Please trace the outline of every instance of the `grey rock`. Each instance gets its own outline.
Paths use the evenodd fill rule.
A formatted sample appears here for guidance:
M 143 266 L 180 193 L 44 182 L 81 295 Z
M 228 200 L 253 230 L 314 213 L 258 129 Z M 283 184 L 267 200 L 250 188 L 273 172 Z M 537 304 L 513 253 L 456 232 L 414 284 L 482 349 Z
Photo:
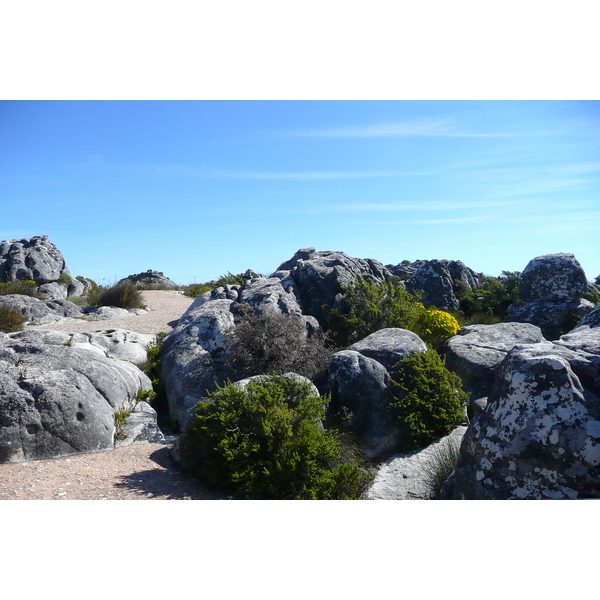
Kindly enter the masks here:
M 532 323 L 543 329 L 559 327 L 564 324 L 569 315 L 575 315 L 581 319 L 590 314 L 594 307 L 592 303 L 584 299 L 580 299 L 572 302 L 525 302 L 512 304 L 508 309 L 508 316 L 511 321 L 525 323 Z
M 147 402 L 141 401 L 134 408 L 127 418 L 121 437 L 115 440 L 114 448 L 125 447 L 135 443 L 161 443 L 165 442 L 165 438 L 162 432 L 157 425 L 157 413 Z
M 298 293 L 294 282 L 292 278 L 280 279 L 276 277 L 269 278 L 258 278 L 248 281 L 239 294 L 239 301 L 250 305 L 260 312 L 265 309 L 272 310 L 286 314 L 302 314 L 301 306 L 298 300 Z
M 98 307 L 92 306 L 88 306 L 83 309 L 84 316 L 89 320 L 107 320 L 125 317 L 135 313 L 138 309 L 134 309 L 131 311 L 123 308 L 111 306 L 102 306 Z
M 463 440 L 455 473 L 444 485 L 443 497 L 458 499 L 543 499 L 600 498 L 600 338 L 600 329 L 587 329 L 563 338 L 557 343 L 545 342 L 515 347 L 501 363 L 493 390 L 490 394 L 486 410 L 471 423 Z
M 587 314 L 579 323 L 577 327 L 574 331 L 582 327 L 587 327 L 594 328 L 600 326 L 600 304 L 597 304 L 594 309 Z
M 138 287 L 142 287 L 148 289 L 157 288 L 175 289 L 179 287 L 177 284 L 164 275 L 164 273 L 153 270 L 150 269 L 142 273 L 130 275 L 117 283 L 121 283 L 125 281 L 129 281 L 133 283 Z
M 188 309 L 180 319 L 177 327 L 167 335 L 163 341 L 161 358 L 163 380 L 165 384 L 169 409 L 171 417 L 177 421 L 182 429 L 185 425 L 193 408 L 207 393 L 215 390 L 218 385 L 223 385 L 227 379 L 236 379 L 228 363 L 231 352 L 225 336 L 235 328 L 234 315 L 232 309 L 233 301 L 224 299 L 201 303 L 197 300 Z
M 49 332 L 26 331 L 13 334 L 0 334 L 0 462 L 19 462 L 56 457 L 113 448 L 116 434 L 113 414 L 122 411 L 130 412 L 135 408 L 138 390 L 151 390 L 151 383 L 147 376 L 131 363 L 102 356 L 96 351 L 49 342 Z
M 397 422 L 388 409 L 391 398 L 388 388 L 390 381 L 390 376 L 386 368 L 376 360 L 351 350 L 346 350 L 334 354 L 330 359 L 328 379 L 328 388 L 331 393 L 330 411 L 341 419 L 341 425 L 361 441 L 362 450 L 369 456 L 390 452 L 396 448 L 399 442 L 399 430 Z
M 296 373 L 289 372 L 280 376 L 283 378 L 293 380 L 297 382 L 310 384 L 311 391 L 314 396 L 319 397 L 321 396 L 318 390 L 311 380 Z M 273 376 L 267 375 L 258 375 L 250 377 L 235 382 L 232 384 L 241 389 L 246 389 L 250 383 L 260 384 L 268 380 Z
M 373 333 L 362 340 L 350 346 L 348 349 L 357 352 L 365 356 L 372 358 L 380 363 L 390 372 L 397 362 L 412 355 L 417 352 L 425 352 L 427 348 L 426 344 L 414 332 L 399 328 L 386 328 Z
M 463 426 L 456 429 L 449 435 L 433 443 L 428 447 L 405 454 L 397 454 L 391 457 L 379 467 L 374 480 L 367 494 L 369 500 L 427 500 L 433 498 L 433 492 L 428 475 L 439 463 L 438 456 L 448 450 L 455 451 L 459 446 L 467 428 Z
M 59 300 L 67 298 L 67 293 L 68 289 L 66 285 L 61 282 L 54 282 L 52 283 L 47 283 L 40 286 L 37 291 L 38 295 L 43 297 L 48 300 Z
M 61 274 L 70 274 L 62 254 L 46 235 L 32 237 L 18 240 L 11 240 L 0 242 L 0 283 L 21 280 L 32 280 L 42 284 L 59 280 Z
M 458 334 L 446 341 L 442 348 L 446 358 L 446 365 L 448 369 L 456 373 L 462 380 L 464 389 L 474 398 L 480 398 L 488 395 L 493 385 L 496 368 L 506 355 L 515 345 L 535 343 L 543 341 L 542 333 L 539 327 L 526 323 L 500 323 L 489 325 L 478 324 L 462 328 Z
M 276 272 L 289 271 L 297 290 L 297 299 L 302 309 L 304 314 L 314 316 L 325 331 L 329 327 L 329 314 L 336 301 L 336 297 L 342 292 L 343 287 L 355 282 L 358 276 L 377 282 L 389 281 L 393 278 L 392 274 L 379 262 L 372 259 L 359 259 L 351 257 L 342 252 L 330 251 L 317 252 L 314 248 L 300 250 L 289 260 L 280 265 Z
M 67 297 L 80 298 L 88 295 L 92 288 L 92 286 L 90 282 L 86 280 L 81 281 L 77 279 L 73 279 L 67 290 Z
M 65 317 L 81 317 L 84 313 L 82 308 L 67 300 L 40 300 L 33 297 L 17 294 L 0 296 L 0 304 L 8 304 L 13 307 L 14 311 L 22 315 L 26 321 L 38 325 L 44 325 L 53 323 Z
M 420 295 L 422 303 L 427 307 L 434 306 L 438 309 L 448 311 L 457 311 L 459 307 L 459 300 L 455 293 L 455 281 L 462 281 L 467 292 L 479 288 L 484 278 L 483 274 L 478 274 L 464 265 L 461 261 L 441 260 L 436 259 L 426 261 L 409 278 L 406 282 L 406 288 L 410 293 Z
M 567 253 L 559 253 L 540 256 L 533 259 L 529 262 L 522 273 L 519 288 L 519 294 L 522 302 L 573 302 L 584 296 L 588 290 L 588 285 L 584 270 L 573 254 Z
M 394 275 L 398 277 L 404 281 L 408 279 L 421 267 L 428 261 L 424 260 L 418 260 L 411 262 L 407 260 L 403 260 L 402 262 L 396 265 L 385 265 L 388 270 Z

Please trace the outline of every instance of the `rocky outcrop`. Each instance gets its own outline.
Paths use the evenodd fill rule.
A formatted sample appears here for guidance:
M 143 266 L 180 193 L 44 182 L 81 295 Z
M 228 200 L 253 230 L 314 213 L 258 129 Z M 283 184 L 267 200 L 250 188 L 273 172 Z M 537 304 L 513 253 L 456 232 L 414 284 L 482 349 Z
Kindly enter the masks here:
M 160 443 L 165 441 L 164 435 L 157 425 L 157 413 L 147 402 L 142 401 L 137 403 L 127 418 L 120 434 L 115 441 L 115 448 L 124 447 L 136 443 Z
M 394 365 L 400 360 L 408 357 L 412 355 L 416 352 L 423 352 L 427 350 L 427 346 L 418 335 L 408 330 L 399 328 L 385 328 L 371 334 L 362 340 L 350 346 L 348 350 L 354 351 L 378 361 L 389 371 L 393 370 Z
M 231 350 L 225 337 L 235 328 L 234 315 L 234 301 L 225 299 L 202 302 L 195 301 L 181 317 L 177 326 L 163 340 L 161 355 L 163 381 L 165 386 L 170 415 L 183 429 L 193 408 L 207 393 L 215 390 L 218 385 L 223 385 L 227 379 L 236 379 L 229 365 Z
M 554 339 L 566 330 L 572 328 L 593 309 L 594 304 L 582 298 L 588 291 L 588 284 L 585 273 L 572 253 L 558 253 L 536 257 L 529 262 L 521 276 L 519 291 L 521 302 L 511 305 L 508 309 L 508 317 L 510 321 L 531 323 L 540 327 L 547 339 Z
M 37 325 L 46 325 L 57 321 L 65 317 L 81 317 L 85 314 L 82 308 L 67 300 L 40 300 L 34 297 L 18 294 L 0 295 L 0 303 L 10 305 L 13 311 L 17 312 L 22 315 L 25 321 Z
M 118 433 L 115 423 L 115 413 L 131 413 L 135 408 L 139 390 L 151 390 L 151 383 L 147 376 L 129 362 L 103 356 L 99 351 L 65 344 L 60 336 L 53 336 L 54 332 L 27 331 L 0 335 L 0 462 L 16 462 L 57 457 L 114 448 Z
M 174 282 L 164 275 L 164 273 L 153 270 L 150 269 L 142 273 L 130 275 L 117 283 L 121 283 L 125 281 L 130 281 L 140 288 L 149 289 L 177 289 L 179 286 Z
M 304 314 L 314 316 L 325 331 L 329 326 L 329 314 L 334 305 L 341 300 L 342 288 L 356 281 L 357 276 L 377 282 L 389 281 L 393 278 L 392 274 L 378 261 L 371 259 L 359 259 L 351 257 L 342 252 L 332 251 L 326 251 L 318 252 L 313 248 L 301 249 L 288 261 L 281 264 L 274 275 L 278 276 L 287 271 L 295 283 L 297 291 L 297 299 L 303 310 Z
M 589 327 L 591 328 L 600 327 L 600 303 L 584 318 L 580 321 L 577 327 L 574 331 L 584 327 Z
M 392 452 L 400 442 L 400 431 L 396 419 L 389 410 L 389 404 L 392 398 L 389 389 L 391 375 L 396 362 L 417 352 L 428 350 L 425 344 L 415 333 L 403 329 L 389 328 L 373 333 L 344 351 L 338 352 L 331 357 L 329 365 L 328 387 L 332 395 L 330 410 L 335 419 L 340 420 L 342 427 L 348 430 L 359 440 L 365 453 L 370 456 Z
M 384 266 L 394 275 L 397 276 L 400 280 L 405 281 L 411 277 L 421 267 L 426 264 L 427 260 L 417 260 L 411 263 L 411 262 L 407 260 L 403 260 L 400 264 L 394 265 L 389 264 Z
M 70 275 L 63 256 L 56 246 L 50 242 L 47 235 L 42 235 L 29 238 L 0 242 L 0 283 L 22 280 L 31 280 L 41 284 L 51 282 L 58 281 L 62 275 Z
M 443 345 L 442 350 L 446 357 L 446 367 L 457 374 L 462 380 L 464 390 L 468 392 L 474 401 L 488 396 L 493 386 L 496 368 L 505 357 L 509 351 L 517 345 L 536 343 L 543 341 L 541 330 L 536 326 L 526 323 L 499 323 L 490 325 L 478 324 L 462 328 L 459 333 L 451 338 Z
M 406 280 L 406 289 L 413 294 L 420 295 L 421 301 L 426 307 L 433 306 L 440 310 L 455 311 L 459 310 L 458 285 L 462 287 L 461 293 L 467 293 L 479 287 L 484 278 L 484 274 L 478 274 L 464 265 L 461 261 L 441 260 L 434 259 L 426 261 Z
M 561 337 L 559 341 L 518 346 L 511 350 L 499 366 L 494 386 L 489 396 L 486 410 L 472 422 L 463 440 L 455 473 L 445 484 L 443 497 L 459 499 L 495 499 L 600 498 L 600 338 L 600 329 L 585 328 Z

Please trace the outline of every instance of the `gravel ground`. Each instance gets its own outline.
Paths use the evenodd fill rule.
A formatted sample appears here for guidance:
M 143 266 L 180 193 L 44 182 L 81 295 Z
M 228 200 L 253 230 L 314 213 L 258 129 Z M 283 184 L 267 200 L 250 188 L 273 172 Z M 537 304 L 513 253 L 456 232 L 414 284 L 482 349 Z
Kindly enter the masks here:
M 69 499 L 88 500 L 177 499 L 181 500 L 222 499 L 227 498 L 212 491 L 180 470 L 170 459 L 169 447 L 176 441 L 176 436 L 166 435 L 166 442 L 162 444 L 141 443 L 118 449 L 90 454 L 82 454 L 55 459 L 8 464 L 0 464 L 0 499 L 33 500 Z M 53 324 L 28 328 L 58 330 L 72 332 L 86 332 L 101 329 L 125 329 L 142 333 L 170 332 L 193 300 L 174 292 L 158 290 L 142 292 L 149 311 L 145 314 L 101 321 L 86 321 L 78 319 L 63 319 Z

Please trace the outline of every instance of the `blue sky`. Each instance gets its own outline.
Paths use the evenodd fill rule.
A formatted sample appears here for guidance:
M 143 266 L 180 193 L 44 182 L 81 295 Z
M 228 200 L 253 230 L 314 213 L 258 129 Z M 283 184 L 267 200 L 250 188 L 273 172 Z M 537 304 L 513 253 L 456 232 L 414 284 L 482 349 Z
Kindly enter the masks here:
M 456 258 L 475 270 L 496 276 L 503 270 L 522 270 L 533 257 L 553 252 L 573 252 L 591 280 L 600 273 L 600 101 L 198 101 L 0 101 L 0 240 L 47 234 L 63 253 L 73 275 L 84 275 L 104 284 L 147 269 L 158 269 L 180 284 L 213 279 L 228 271 L 239 273 L 249 268 L 268 274 L 300 248 L 313 246 L 320 250 L 341 250 L 350 255 L 395 264 L 405 259 Z

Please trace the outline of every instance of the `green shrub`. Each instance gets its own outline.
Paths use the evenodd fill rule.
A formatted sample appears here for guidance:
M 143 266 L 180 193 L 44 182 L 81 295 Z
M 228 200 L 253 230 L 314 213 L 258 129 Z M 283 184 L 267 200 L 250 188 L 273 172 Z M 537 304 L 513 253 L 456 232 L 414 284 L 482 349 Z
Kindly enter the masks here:
M 347 453 L 339 436 L 323 430 L 320 424 L 324 416 L 328 398 L 314 395 L 308 383 L 272 376 L 260 383 L 250 382 L 245 390 L 230 384 L 206 396 L 206 401 L 198 403 L 181 439 L 181 456 L 186 468 L 212 485 L 257 499 L 355 499 L 361 496 L 372 478 L 355 460 L 345 460 Z
M 391 390 L 394 398 L 389 407 L 398 417 L 402 431 L 403 450 L 408 451 L 424 446 L 450 433 L 454 427 L 464 420 L 464 408 L 469 398 L 468 394 L 463 390 L 460 378 L 445 367 L 445 361 L 435 350 L 428 350 L 399 361 L 394 367 L 395 373 Z
M 19 295 L 35 296 L 38 286 L 37 282 L 30 280 L 16 280 L 18 281 L 4 283 L 0 283 L 0 295 L 18 294 Z
M 24 323 L 24 318 L 20 313 L 15 311 L 11 305 L 6 303 L 0 303 L 0 332 L 9 333 L 22 330 Z
M 94 298 L 98 306 L 113 306 L 127 309 L 136 308 L 145 308 L 140 290 L 132 283 L 126 280 L 118 283 L 113 286 L 99 290 L 98 296 Z M 92 295 L 90 295 L 90 302 L 92 299 Z
M 184 295 L 192 298 L 196 298 L 208 291 L 212 291 L 213 287 L 207 284 L 191 284 L 182 288 L 184 291 Z
M 100 286 L 93 280 L 89 278 L 84 278 L 83 276 L 79 275 L 75 277 L 77 278 L 76 279 L 82 282 L 85 281 L 89 282 L 92 286 L 92 290 L 99 290 Z
M 128 418 L 131 414 L 128 412 L 123 410 L 113 413 L 113 417 L 115 428 L 115 439 L 120 440 L 125 437 L 125 433 L 124 429 Z
M 414 332 L 433 348 L 437 348 L 442 342 L 459 332 L 460 326 L 456 318 L 449 313 L 435 309 L 426 309 L 416 296 L 409 293 L 403 286 L 390 282 L 380 284 L 358 277 L 356 282 L 344 288 L 344 309 L 333 309 L 331 313 L 332 326 L 327 335 L 329 343 L 336 347 L 346 347 L 374 332 L 384 328 L 403 328 Z
M 72 284 L 72 278 L 69 274 L 62 272 L 59 276 L 59 280 L 63 283 L 68 287 Z
M 460 299 L 460 309 L 464 314 L 468 318 L 478 314 L 484 314 L 498 318 L 497 323 L 506 317 L 508 307 L 514 303 L 519 302 L 519 285 L 521 276 L 521 272 L 514 272 L 502 271 L 501 277 L 489 277 L 485 278 L 480 288 L 473 291 Z
M 386 282 L 379 284 L 359 276 L 355 282 L 343 288 L 344 300 L 344 309 L 333 308 L 330 317 L 332 325 L 328 333 L 328 340 L 336 347 L 345 347 L 380 329 L 392 327 L 398 327 L 412 330 L 417 320 L 419 313 L 424 310 L 423 305 L 401 285 L 397 285 L 392 282 Z

